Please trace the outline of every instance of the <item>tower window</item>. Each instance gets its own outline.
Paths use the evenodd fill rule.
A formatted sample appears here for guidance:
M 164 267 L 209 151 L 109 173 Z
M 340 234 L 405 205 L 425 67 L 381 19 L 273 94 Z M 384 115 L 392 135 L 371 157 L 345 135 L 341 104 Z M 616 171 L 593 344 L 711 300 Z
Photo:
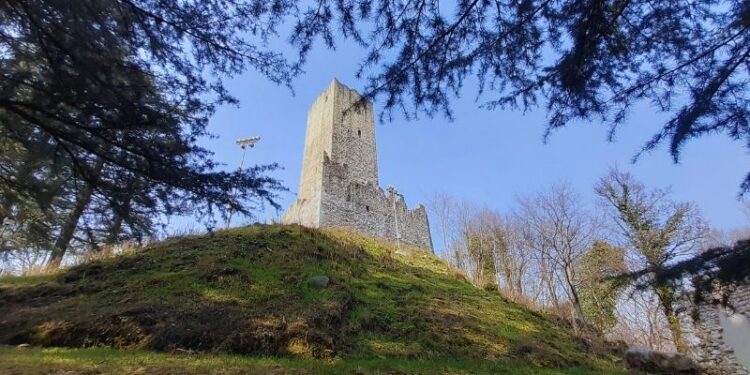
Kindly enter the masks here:
M 361 137 L 361 130 L 358 129 L 357 133 L 359 134 L 357 135 Z
M 369 205 L 366 206 L 366 211 L 369 212 L 370 210 Z

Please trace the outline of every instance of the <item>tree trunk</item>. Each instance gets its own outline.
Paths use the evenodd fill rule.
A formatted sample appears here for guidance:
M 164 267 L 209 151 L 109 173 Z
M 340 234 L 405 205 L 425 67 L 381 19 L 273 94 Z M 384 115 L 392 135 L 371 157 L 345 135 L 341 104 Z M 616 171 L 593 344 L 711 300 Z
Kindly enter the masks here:
M 117 243 L 119 239 L 119 235 L 122 230 L 122 226 L 124 219 L 124 215 L 118 213 L 118 210 L 114 210 L 113 214 L 114 216 L 114 220 L 110 228 L 108 236 L 106 237 L 105 244 L 110 248 Z M 122 204 L 122 210 L 129 210 L 132 199 L 133 191 L 134 187 L 131 182 L 127 187 L 128 196 L 127 196 Z
M 10 217 L 11 208 L 13 204 L 10 194 L 0 196 L 0 225 L 2 225 L 7 217 Z M 30 157 L 27 156 L 24 160 L 17 172 L 15 177 L 17 181 L 25 181 L 29 179 L 32 171 Z
M 114 247 L 117 243 L 119 239 L 119 235 L 121 231 L 124 219 L 122 215 L 120 215 L 115 212 L 114 215 L 115 215 L 114 220 L 110 228 L 105 240 L 104 246 L 100 247 L 96 249 L 99 253 L 107 256 L 111 255 L 114 251 Z M 129 199 L 128 204 L 129 206 Z
M 674 308 L 674 304 L 672 295 L 673 291 L 663 287 L 656 289 L 656 293 L 659 299 L 663 311 L 666 317 L 668 324 L 676 350 L 681 353 L 688 353 L 689 348 L 683 334 L 678 314 Z
M 525 271 L 525 262 L 521 263 L 520 264 L 514 261 L 514 272 L 515 292 L 518 297 L 524 296 L 524 282 L 523 278 Z
M 559 302 L 556 291 L 554 286 L 554 282 L 552 274 L 552 269 L 551 271 L 543 253 L 540 259 L 540 269 L 544 286 L 548 292 L 550 301 L 555 311 L 560 311 L 559 306 Z
M 60 267 L 63 258 L 74 235 L 78 225 L 79 220 L 90 201 L 93 194 L 93 187 L 90 183 L 86 183 L 79 192 L 76 199 L 74 207 L 61 229 L 60 234 L 53 247 L 47 266 L 50 269 L 56 269 Z M 99 159 L 96 163 L 92 172 L 94 179 L 98 179 L 104 162 Z
M 117 243 L 122 226 L 123 220 L 123 215 L 115 214 L 114 222 L 110 228 L 110 231 L 105 241 L 105 244 L 110 247 L 114 246 Z
M 504 285 L 506 289 L 508 294 L 515 298 L 516 296 L 516 292 L 514 282 L 514 276 L 511 267 L 506 263 L 510 261 L 506 259 L 503 269 L 504 269 L 504 279 L 505 285 Z
M 568 264 L 565 267 L 565 277 L 571 297 L 571 301 L 574 309 L 574 318 L 582 322 L 586 322 L 586 320 L 580 303 L 580 299 L 578 295 L 577 291 L 573 282 L 573 277 L 572 266 Z
M 580 299 L 573 283 L 573 279 L 571 267 L 570 265 L 565 265 L 564 268 L 565 279 L 570 299 L 572 310 L 572 323 L 575 333 L 578 334 L 580 333 L 579 322 L 584 323 L 586 322 L 580 303 Z
M 543 278 L 544 281 L 548 290 L 550 300 L 552 304 L 552 305 L 556 311 L 559 311 L 559 301 L 557 295 L 557 293 L 554 287 L 554 283 L 549 274 L 545 274 Z

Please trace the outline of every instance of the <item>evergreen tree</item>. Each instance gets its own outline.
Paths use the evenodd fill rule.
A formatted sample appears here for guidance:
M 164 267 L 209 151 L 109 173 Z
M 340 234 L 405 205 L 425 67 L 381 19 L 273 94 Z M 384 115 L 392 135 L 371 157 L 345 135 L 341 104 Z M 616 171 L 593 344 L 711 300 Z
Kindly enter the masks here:
M 482 107 L 531 109 L 540 106 L 546 108 L 550 119 L 547 133 L 577 121 L 597 121 L 609 127 L 611 141 L 635 104 L 643 102 L 671 116 L 663 125 L 644 146 L 645 152 L 667 142 L 675 162 L 687 140 L 711 133 L 722 133 L 750 148 L 750 2 L 746 0 L 653 1 L 649 0 L 529 0 L 511 1 L 489 0 L 461 0 L 451 7 L 438 0 L 390 1 L 359 0 L 339 1 L 314 1 L 298 22 L 292 40 L 304 53 L 318 36 L 333 47 L 339 34 L 356 40 L 368 49 L 358 73 L 368 79 L 366 90 L 369 96 L 383 96 L 386 109 L 403 111 L 407 115 L 443 113 L 451 117 L 451 101 L 460 94 L 465 80 L 477 78 Z M 742 184 L 742 192 L 750 189 L 749 173 Z
M 472 231 L 466 231 L 465 238 L 467 249 L 467 256 L 471 259 L 475 269 L 474 274 L 475 278 L 474 282 L 480 287 L 487 289 L 497 289 L 498 285 L 497 280 L 497 272 L 495 262 L 495 253 L 498 242 L 492 233 L 486 233 L 483 229 Z
M 622 275 L 622 279 L 635 282 L 637 288 L 653 288 L 684 283 L 689 280 L 694 290 L 692 294 L 695 301 L 701 303 L 706 296 L 711 294 L 718 287 L 743 285 L 750 280 L 750 268 L 746 265 L 750 264 L 750 239 L 739 240 L 731 246 L 720 246 L 714 247 L 681 261 L 660 269 L 651 268 L 647 267 Z M 650 274 L 654 277 L 643 277 Z
M 614 327 L 617 322 L 617 318 L 615 314 L 619 295 L 625 284 L 615 277 L 626 271 L 624 256 L 625 252 L 623 248 L 613 246 L 603 241 L 595 241 L 590 250 L 581 258 L 579 267 L 579 283 L 582 309 L 588 323 L 592 325 L 602 332 L 606 331 Z
M 0 171 L 0 223 L 4 223 L 3 234 L 0 240 L 0 253 L 21 249 L 32 251 L 51 248 L 51 241 L 62 218 L 59 213 L 67 207 L 69 191 L 64 188 L 66 179 L 63 161 L 50 157 L 55 151 L 40 143 L 32 153 L 21 145 L 4 136 L 4 132 L 0 129 Z
M 42 219 L 47 232 L 31 242 L 52 248 L 51 265 L 58 265 L 73 240 L 97 244 L 108 230 L 110 242 L 121 235 L 124 222 L 132 233 L 148 233 L 152 217 L 190 211 L 205 219 L 228 208 L 247 214 L 259 201 L 275 205 L 273 192 L 282 188 L 276 180 L 265 175 L 276 165 L 255 167 L 231 173 L 217 171 L 210 152 L 197 145 L 197 140 L 208 135 L 207 124 L 217 105 L 234 102 L 218 81 L 205 78 L 240 73 L 246 66 L 254 67 L 276 82 L 287 80 L 293 69 L 277 55 L 263 50 L 234 35 L 255 31 L 264 36 L 268 19 L 261 14 L 279 15 L 260 2 L 237 4 L 231 0 L 173 4 L 159 1 L 21 1 L 0 3 L 0 45 L 4 53 L 0 61 L 0 154 L 12 157 L 11 170 L 0 181 L 4 199 L 2 215 L 18 215 L 36 210 L 55 217 Z

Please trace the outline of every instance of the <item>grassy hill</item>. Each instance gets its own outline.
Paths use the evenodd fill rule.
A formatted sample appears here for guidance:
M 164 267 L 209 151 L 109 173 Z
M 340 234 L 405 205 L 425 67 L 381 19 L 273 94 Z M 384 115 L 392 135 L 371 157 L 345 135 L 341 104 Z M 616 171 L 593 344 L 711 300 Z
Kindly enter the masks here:
M 254 226 L 203 236 L 184 237 L 155 244 L 137 252 L 80 265 L 54 275 L 0 278 L 0 344 L 96 349 L 23 349 L 0 346 L 0 371 L 35 374 L 54 368 L 83 373 L 90 370 L 125 373 L 135 370 L 158 373 L 315 373 L 401 373 L 624 373 L 613 366 L 613 358 L 591 353 L 587 345 L 556 320 L 503 299 L 497 292 L 476 289 L 430 253 L 414 248 L 402 248 L 344 231 L 320 231 L 294 226 Z M 331 282 L 323 288 L 310 279 L 325 274 Z M 176 356 L 153 352 L 202 353 Z

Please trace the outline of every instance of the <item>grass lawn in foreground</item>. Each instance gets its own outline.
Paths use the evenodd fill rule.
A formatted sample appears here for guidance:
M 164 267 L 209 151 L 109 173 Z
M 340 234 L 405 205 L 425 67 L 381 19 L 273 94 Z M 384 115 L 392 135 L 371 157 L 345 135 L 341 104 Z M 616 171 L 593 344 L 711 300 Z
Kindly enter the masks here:
M 355 359 L 351 360 L 327 360 L 266 358 L 226 355 L 196 354 L 173 354 L 144 351 L 133 351 L 102 348 L 69 349 L 65 348 L 18 348 L 10 346 L 0 346 L 0 374 L 18 375 L 57 374 L 75 375 L 80 374 L 165 374 L 219 374 L 223 375 L 244 374 L 316 374 L 324 375 L 347 374 L 373 375 L 378 374 L 400 375 L 423 374 L 543 374 L 555 375 L 571 374 L 628 374 L 628 372 L 615 370 L 606 372 L 588 370 L 579 368 L 555 369 L 544 369 L 517 362 L 466 360 Z

